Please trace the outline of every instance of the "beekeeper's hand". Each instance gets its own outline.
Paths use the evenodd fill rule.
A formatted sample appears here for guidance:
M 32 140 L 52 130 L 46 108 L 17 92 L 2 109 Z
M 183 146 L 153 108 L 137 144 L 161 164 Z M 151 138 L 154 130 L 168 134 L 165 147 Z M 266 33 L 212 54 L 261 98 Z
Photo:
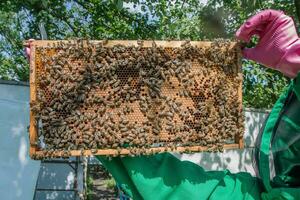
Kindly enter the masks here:
M 270 10 L 264 10 L 254 16 L 250 18 L 240 27 L 236 33 L 236 37 L 241 40 L 248 42 L 250 41 L 252 35 L 259 35 L 259 41 L 255 48 L 245 48 L 243 51 L 243 55 L 246 59 L 250 59 L 269 67 L 280 71 L 287 76 L 291 77 L 295 77 L 300 69 L 300 41 L 296 31 L 295 25 L 292 18 L 285 15 L 282 11 Z
M 34 41 L 34 39 L 29 39 L 25 47 L 25 54 L 28 60 L 29 61 L 30 61 L 30 57 L 31 45 L 32 41 Z

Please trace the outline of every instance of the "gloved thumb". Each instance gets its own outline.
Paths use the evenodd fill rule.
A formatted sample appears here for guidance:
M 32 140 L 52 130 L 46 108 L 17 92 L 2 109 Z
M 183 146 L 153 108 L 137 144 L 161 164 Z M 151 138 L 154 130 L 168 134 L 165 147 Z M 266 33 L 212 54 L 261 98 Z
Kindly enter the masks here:
M 28 60 L 29 62 L 30 60 L 31 47 L 31 43 L 35 40 L 34 39 L 30 39 L 26 42 L 28 43 L 25 45 L 25 54 Z
M 249 59 L 254 61 L 258 61 L 259 63 L 258 57 L 260 56 L 256 53 L 257 51 L 255 47 L 253 48 L 244 48 L 242 51 L 243 56 L 245 59 Z

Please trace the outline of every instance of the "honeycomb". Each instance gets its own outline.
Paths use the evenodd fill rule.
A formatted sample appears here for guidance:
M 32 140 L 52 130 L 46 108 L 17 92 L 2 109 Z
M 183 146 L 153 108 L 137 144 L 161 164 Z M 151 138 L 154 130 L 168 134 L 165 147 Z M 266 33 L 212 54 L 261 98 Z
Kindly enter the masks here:
M 37 159 L 41 157 L 50 157 L 59 152 L 65 156 L 71 156 L 73 151 L 80 151 L 80 155 L 84 155 L 87 149 L 92 154 L 108 155 L 128 154 L 132 155 L 149 154 L 164 151 L 199 151 L 201 147 L 208 147 L 204 150 L 221 151 L 225 145 L 238 143 L 244 133 L 241 94 L 242 77 L 239 66 L 239 48 L 235 43 L 225 40 L 216 40 L 212 42 L 185 42 L 166 43 L 158 41 L 93 41 L 79 39 L 67 41 L 35 41 L 32 45 L 33 49 L 31 66 L 35 72 L 31 77 L 31 90 L 34 91 L 31 97 L 31 112 L 34 117 L 34 124 L 37 128 L 34 134 L 34 149 L 44 152 Z M 112 154 L 109 150 L 114 150 Z

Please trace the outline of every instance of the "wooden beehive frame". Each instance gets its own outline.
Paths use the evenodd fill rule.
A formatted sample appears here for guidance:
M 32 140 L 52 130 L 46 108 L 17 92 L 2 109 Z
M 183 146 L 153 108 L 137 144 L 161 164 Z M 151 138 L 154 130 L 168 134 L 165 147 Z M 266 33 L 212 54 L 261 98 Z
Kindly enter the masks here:
M 37 72 L 35 62 L 36 47 L 45 47 L 60 41 L 33 41 L 31 44 L 30 67 L 30 102 L 35 102 L 37 97 Z M 38 131 L 37 124 L 34 113 L 30 110 L 30 128 L 29 132 L 30 136 L 30 156 L 35 158 L 38 156 L 43 157 L 45 151 L 38 148 L 36 144 L 38 139 Z M 124 148 L 119 151 L 116 149 L 99 149 L 95 152 L 92 153 L 91 150 L 71 150 L 70 153 L 71 156 L 78 156 L 85 155 L 83 156 L 98 155 L 105 155 L 112 156 L 120 154 L 121 155 L 126 155 L 130 153 L 129 149 Z M 192 152 L 208 151 L 212 147 L 206 146 L 187 146 L 183 147 L 178 147 L 174 150 L 169 147 L 156 147 L 148 148 L 147 151 L 154 153 L 162 152 L 166 151 L 185 152 L 187 151 Z M 185 41 L 155 41 L 156 45 L 166 48 L 171 48 L 180 47 Z M 131 41 L 116 40 L 112 41 L 109 41 L 104 45 L 108 47 L 113 47 L 114 45 L 135 46 L 139 45 L 137 41 Z M 223 148 L 228 149 L 243 148 L 243 139 L 241 136 L 237 136 L 233 144 L 224 144 Z M 191 45 L 197 47 L 206 47 L 212 43 L 210 42 L 191 41 Z M 238 100 L 241 106 L 242 98 L 242 86 L 240 83 L 238 90 Z M 143 41 L 143 47 L 152 47 L 152 41 Z M 58 157 L 63 155 L 63 151 L 55 151 L 51 156 Z M 238 66 L 241 66 L 238 58 L 237 61 L 237 69 L 240 73 L 240 69 Z M 232 43 L 232 48 L 236 48 L 237 43 Z M 89 41 L 92 42 L 102 42 L 100 41 Z M 237 54 L 241 54 L 238 50 Z M 237 56 L 239 59 L 239 55 Z

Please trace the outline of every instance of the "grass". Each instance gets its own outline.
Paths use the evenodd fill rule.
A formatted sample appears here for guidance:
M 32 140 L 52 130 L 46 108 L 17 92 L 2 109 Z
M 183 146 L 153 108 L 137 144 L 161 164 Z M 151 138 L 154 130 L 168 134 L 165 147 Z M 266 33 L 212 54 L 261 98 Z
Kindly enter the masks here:
M 87 178 L 87 188 L 86 192 L 87 200 L 92 200 L 92 196 L 93 192 L 92 193 L 93 184 L 93 180 L 89 175 Z
M 114 179 L 112 178 L 105 180 L 104 183 L 106 188 L 109 189 L 114 190 L 116 186 L 116 183 Z

